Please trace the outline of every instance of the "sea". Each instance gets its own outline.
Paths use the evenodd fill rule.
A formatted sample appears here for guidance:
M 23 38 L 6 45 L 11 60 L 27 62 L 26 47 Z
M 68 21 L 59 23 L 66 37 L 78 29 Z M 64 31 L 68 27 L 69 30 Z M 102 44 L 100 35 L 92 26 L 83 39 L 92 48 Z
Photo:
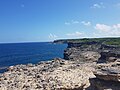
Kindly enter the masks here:
M 2 73 L 6 71 L 6 67 L 7 67 L 19 64 L 26 64 L 30 63 L 35 64 L 41 61 L 44 61 L 51 60 L 58 57 L 63 58 L 63 54 L 65 49 L 67 46 L 67 44 L 57 44 L 49 42 L 37 42 L 33 43 L 12 43 L 4 44 L 0 44 L 0 73 Z

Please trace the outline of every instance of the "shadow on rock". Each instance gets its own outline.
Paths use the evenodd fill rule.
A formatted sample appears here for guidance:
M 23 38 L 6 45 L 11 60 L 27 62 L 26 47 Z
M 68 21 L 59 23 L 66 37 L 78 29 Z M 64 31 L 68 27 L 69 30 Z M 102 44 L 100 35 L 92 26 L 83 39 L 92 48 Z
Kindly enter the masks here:
M 106 81 L 101 79 L 93 78 L 91 79 L 90 80 L 90 85 L 91 83 L 90 87 L 89 87 L 85 90 L 120 90 L 120 83 L 115 81 Z

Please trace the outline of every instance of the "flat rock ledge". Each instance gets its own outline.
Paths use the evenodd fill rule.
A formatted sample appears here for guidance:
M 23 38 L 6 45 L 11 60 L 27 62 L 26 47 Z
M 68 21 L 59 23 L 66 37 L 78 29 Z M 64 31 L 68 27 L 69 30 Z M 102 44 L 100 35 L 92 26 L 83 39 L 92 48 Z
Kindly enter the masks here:
M 90 90 L 120 90 L 120 61 L 119 63 L 120 60 L 118 60 L 114 62 L 106 63 L 98 64 L 97 67 L 96 72 L 95 70 L 94 75 L 97 77 L 95 78 L 90 79 L 91 86 L 89 87 L 93 89 Z
M 93 73 L 92 72 L 94 69 L 89 65 L 91 64 L 78 64 L 72 61 L 69 61 L 61 59 L 55 59 L 55 60 L 43 62 L 36 64 L 18 65 L 9 67 L 8 71 L 0 75 L 0 90 L 83 90 L 88 87 L 90 86 L 89 79 L 95 77 Z
M 120 62 L 118 61 L 114 61 L 116 62 L 106 63 L 98 64 L 97 67 L 96 72 L 93 73 L 96 75 L 96 79 L 97 78 L 105 80 L 113 81 L 120 82 Z

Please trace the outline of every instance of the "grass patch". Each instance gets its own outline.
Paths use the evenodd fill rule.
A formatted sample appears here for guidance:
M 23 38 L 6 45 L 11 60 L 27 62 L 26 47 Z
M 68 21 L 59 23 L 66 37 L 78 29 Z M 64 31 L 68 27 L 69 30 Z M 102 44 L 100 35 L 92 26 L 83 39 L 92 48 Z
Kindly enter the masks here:
M 68 39 L 56 40 L 53 42 L 58 43 L 80 43 L 85 42 L 83 43 L 88 42 L 97 42 L 108 45 L 116 45 L 120 46 L 120 37 L 116 38 L 90 38 L 76 39 Z

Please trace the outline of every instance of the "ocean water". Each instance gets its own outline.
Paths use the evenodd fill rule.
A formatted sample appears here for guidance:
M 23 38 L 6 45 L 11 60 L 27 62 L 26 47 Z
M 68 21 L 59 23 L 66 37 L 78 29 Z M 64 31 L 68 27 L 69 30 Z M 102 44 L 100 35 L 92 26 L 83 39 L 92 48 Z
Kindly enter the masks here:
M 0 70 L 0 72 L 3 72 L 5 66 L 6 67 L 14 65 L 21 64 L 34 63 L 34 64 L 38 62 L 43 61 L 50 60 L 57 57 L 63 58 L 63 54 L 64 50 L 67 46 L 66 44 L 55 44 L 48 42 L 42 42 L 38 43 L 20 43 L 4 44 L 0 44 L 0 68 L 3 68 L 3 70 Z

